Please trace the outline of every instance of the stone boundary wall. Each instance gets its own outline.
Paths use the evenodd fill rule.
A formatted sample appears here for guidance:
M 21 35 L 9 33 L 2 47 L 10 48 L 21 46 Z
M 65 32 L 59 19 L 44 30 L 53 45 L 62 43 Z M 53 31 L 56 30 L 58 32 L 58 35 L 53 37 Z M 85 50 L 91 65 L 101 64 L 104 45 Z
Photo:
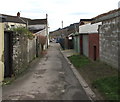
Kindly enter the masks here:
M 34 40 L 29 40 L 28 38 L 23 35 L 17 34 L 12 34 L 14 35 L 13 38 L 13 66 L 14 74 L 22 73 L 20 72 L 23 71 L 29 64 L 36 56 L 36 38 L 32 39 Z
M 102 26 L 101 24 L 99 31 L 100 29 L 100 60 L 105 62 L 114 67 L 119 69 L 120 63 L 119 59 L 120 55 L 120 16 L 118 17 L 117 17 L 107 20 L 103 21 Z

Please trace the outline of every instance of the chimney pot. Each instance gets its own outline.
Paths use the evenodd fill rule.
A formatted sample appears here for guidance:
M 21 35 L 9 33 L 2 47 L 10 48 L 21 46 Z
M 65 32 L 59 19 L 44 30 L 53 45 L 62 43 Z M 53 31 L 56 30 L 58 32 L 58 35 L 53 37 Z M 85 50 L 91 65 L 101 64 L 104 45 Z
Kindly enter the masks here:
M 46 14 L 46 19 L 48 19 L 48 14 Z
M 17 17 L 20 17 L 20 12 L 18 12 L 17 15 Z

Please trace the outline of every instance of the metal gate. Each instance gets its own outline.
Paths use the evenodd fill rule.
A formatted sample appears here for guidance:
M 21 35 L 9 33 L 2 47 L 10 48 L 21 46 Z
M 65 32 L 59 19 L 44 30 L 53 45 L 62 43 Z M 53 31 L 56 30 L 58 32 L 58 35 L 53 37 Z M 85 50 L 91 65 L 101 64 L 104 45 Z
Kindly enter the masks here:
M 12 63 L 13 61 L 12 57 L 13 53 L 13 32 L 9 31 L 5 31 L 4 34 L 4 77 L 11 77 L 11 76 L 13 73 Z

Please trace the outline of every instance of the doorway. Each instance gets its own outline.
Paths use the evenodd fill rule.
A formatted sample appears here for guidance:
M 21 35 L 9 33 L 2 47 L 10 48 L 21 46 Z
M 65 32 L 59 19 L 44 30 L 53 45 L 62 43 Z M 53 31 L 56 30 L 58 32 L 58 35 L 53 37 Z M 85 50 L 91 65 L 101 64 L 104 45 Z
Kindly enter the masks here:
M 13 61 L 12 57 L 13 55 L 13 32 L 9 31 L 5 31 L 4 34 L 4 77 L 11 77 L 11 76 L 13 73 L 12 63 Z
M 97 50 L 96 51 L 96 46 L 94 46 L 94 61 L 96 61 L 97 57 L 96 53 L 97 54 L 96 52 Z

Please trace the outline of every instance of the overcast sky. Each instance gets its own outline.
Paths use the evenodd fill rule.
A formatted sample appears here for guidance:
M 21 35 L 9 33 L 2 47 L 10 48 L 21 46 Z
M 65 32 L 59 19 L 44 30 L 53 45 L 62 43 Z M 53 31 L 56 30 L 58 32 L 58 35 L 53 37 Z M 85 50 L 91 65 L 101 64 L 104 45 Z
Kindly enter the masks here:
M 62 27 L 61 21 L 63 20 L 63 26 L 65 27 L 73 23 L 79 22 L 80 19 L 89 18 L 87 19 L 92 18 L 100 14 L 107 12 L 111 10 L 119 8 L 118 7 L 118 3 L 120 0 L 1 0 L 0 4 L 0 13 L 3 14 L 13 15 L 16 16 L 16 13 L 19 11 L 21 11 L 21 16 L 24 17 L 34 19 L 41 19 L 46 17 L 46 13 L 48 14 L 49 22 L 50 31 L 52 31 Z

